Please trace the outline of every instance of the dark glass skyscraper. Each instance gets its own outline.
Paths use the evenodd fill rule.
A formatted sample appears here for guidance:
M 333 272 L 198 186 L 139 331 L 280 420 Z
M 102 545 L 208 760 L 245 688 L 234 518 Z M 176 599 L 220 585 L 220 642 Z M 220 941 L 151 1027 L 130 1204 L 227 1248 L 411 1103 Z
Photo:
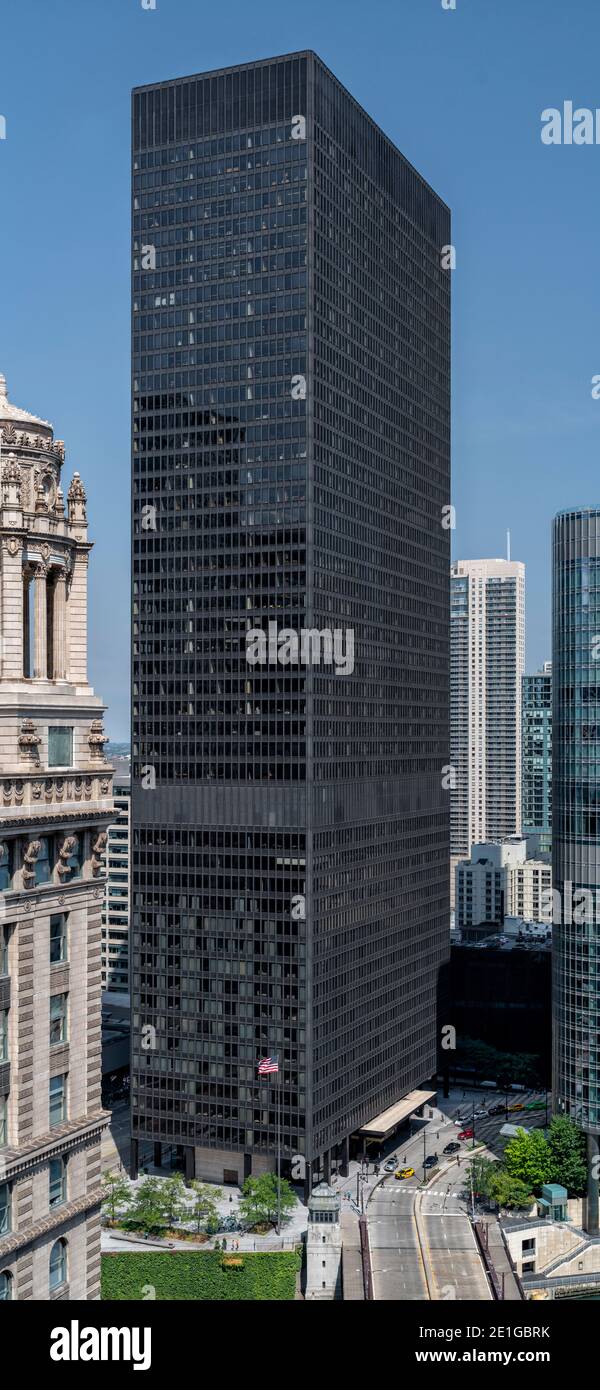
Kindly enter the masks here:
M 313 53 L 302 53 L 135 90 L 133 98 L 133 499 L 134 525 L 132 977 L 134 1139 L 183 1146 L 188 1174 L 238 1178 L 273 1166 L 280 1101 L 282 1154 L 327 1167 L 354 1131 L 430 1076 L 435 1066 L 435 983 L 448 943 L 448 806 L 443 784 L 448 755 L 449 461 L 450 212 Z M 310 636 L 304 663 L 277 654 L 281 630 Z M 249 633 L 271 635 L 264 664 L 249 660 Z M 277 1054 L 280 1074 L 258 1077 L 258 1060 Z
M 587 1229 L 598 1234 L 598 1137 L 600 1133 L 600 930 L 597 919 L 600 894 L 600 508 L 590 507 L 560 512 L 553 523 L 553 880 L 556 899 L 553 932 L 553 1077 L 555 1109 L 571 1116 L 588 1135 L 589 1177 Z

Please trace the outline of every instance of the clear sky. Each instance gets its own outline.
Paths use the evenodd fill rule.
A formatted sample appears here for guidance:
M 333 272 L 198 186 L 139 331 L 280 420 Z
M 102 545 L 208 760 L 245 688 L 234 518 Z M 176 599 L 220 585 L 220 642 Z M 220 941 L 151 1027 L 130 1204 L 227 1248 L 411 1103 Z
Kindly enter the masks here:
M 528 670 L 550 657 L 549 521 L 560 507 L 600 501 L 598 454 L 600 402 L 592 399 L 591 378 L 600 372 L 599 296 L 600 146 L 547 146 L 541 142 L 541 111 L 572 99 L 576 107 L 600 108 L 599 0 L 456 0 L 456 10 L 444 10 L 440 0 L 221 0 L 156 0 L 156 10 L 143 10 L 141 0 L 2 0 L 0 51 L 0 113 L 6 121 L 6 139 L 0 142 L 0 362 L 13 400 L 52 421 L 67 445 L 66 478 L 77 467 L 87 487 L 94 547 L 91 570 L 91 671 L 93 683 L 110 707 L 106 728 L 115 740 L 128 737 L 129 601 L 129 131 L 131 86 L 310 47 L 316 51 L 452 208 L 458 265 L 454 273 L 454 485 L 456 558 L 503 555 L 507 527 L 512 532 L 512 557 L 527 562 Z

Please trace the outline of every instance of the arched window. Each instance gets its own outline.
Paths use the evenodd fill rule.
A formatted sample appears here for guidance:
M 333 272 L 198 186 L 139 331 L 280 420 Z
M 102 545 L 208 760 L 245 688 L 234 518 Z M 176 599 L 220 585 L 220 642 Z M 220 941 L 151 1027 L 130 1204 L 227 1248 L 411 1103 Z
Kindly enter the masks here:
M 0 1272 L 0 1301 L 12 1301 L 12 1295 L 13 1275 L 8 1271 Z
M 55 1242 L 51 1250 L 49 1266 L 49 1286 L 51 1292 L 67 1282 L 67 1252 L 68 1248 L 66 1240 L 61 1238 Z

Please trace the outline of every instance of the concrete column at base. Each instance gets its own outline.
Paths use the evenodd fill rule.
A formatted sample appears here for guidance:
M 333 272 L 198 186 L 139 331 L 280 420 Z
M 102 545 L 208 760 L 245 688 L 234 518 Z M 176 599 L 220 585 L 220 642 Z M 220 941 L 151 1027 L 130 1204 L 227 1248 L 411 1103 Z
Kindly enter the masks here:
M 349 1136 L 343 1140 L 339 1146 L 339 1171 L 341 1176 L 347 1177 L 349 1172 Z
M 47 666 L 47 595 L 46 582 L 47 572 L 45 566 L 39 564 L 34 571 L 34 655 L 33 678 L 40 680 L 46 680 L 48 675 Z
M 66 680 L 66 579 L 64 571 L 59 571 L 56 576 L 53 597 L 53 641 L 52 645 L 53 659 L 53 679 Z
M 154 1166 L 158 1167 L 162 1166 L 162 1142 L 154 1142 L 153 1151 L 153 1156 Z
M 594 1134 L 587 1134 L 587 1156 L 588 1176 L 585 1229 L 590 1236 L 597 1238 L 600 1234 L 599 1188 L 600 1178 L 600 1158 L 599 1137 Z
M 130 1143 L 130 1163 L 129 1168 L 131 1180 L 134 1181 L 138 1178 L 138 1140 L 132 1137 Z
M 304 1179 L 304 1202 L 307 1203 L 312 1191 L 312 1166 L 310 1162 L 307 1161 Z
M 331 1180 L 331 1150 L 327 1150 L 323 1157 L 323 1170 L 325 1183 L 329 1185 Z
M 185 1182 L 188 1183 L 195 1178 L 195 1151 L 193 1147 L 187 1146 L 184 1152 L 185 1172 L 184 1170 Z

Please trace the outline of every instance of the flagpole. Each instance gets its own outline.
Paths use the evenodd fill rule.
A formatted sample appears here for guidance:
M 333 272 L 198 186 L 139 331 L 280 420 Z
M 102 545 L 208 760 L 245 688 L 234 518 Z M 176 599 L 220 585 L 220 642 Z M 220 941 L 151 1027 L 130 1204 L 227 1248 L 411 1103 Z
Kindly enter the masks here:
M 281 1121 L 281 1074 L 278 1064 L 277 1077 L 277 1234 L 280 1235 L 281 1225 Z

